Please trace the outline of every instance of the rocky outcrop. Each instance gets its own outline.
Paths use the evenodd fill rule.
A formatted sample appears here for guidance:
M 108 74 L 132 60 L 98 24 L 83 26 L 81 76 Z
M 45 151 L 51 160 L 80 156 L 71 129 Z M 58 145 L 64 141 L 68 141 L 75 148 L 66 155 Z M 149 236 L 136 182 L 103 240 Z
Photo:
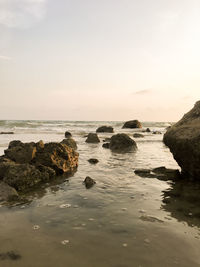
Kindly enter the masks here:
M 109 126 L 103 126 L 99 127 L 96 131 L 98 134 L 98 132 L 101 133 L 107 132 L 108 133 L 113 133 L 114 132 L 113 127 Z
M 126 152 L 130 150 L 138 148 L 137 147 L 136 142 L 132 139 L 126 134 L 122 133 L 123 134 L 117 134 L 112 136 L 111 139 L 109 146 L 110 149 L 115 152 Z
M 191 178 L 196 180 L 200 180 L 200 101 L 198 101 L 192 110 L 185 114 L 181 120 L 168 129 L 164 136 L 163 140 L 165 144 L 169 147 L 175 159 L 181 168 L 182 170 L 182 174 L 186 177 Z
M 132 120 L 125 122 L 122 128 L 142 128 L 142 126 L 141 122 L 140 122 L 137 120 Z
M 66 138 L 61 141 L 61 144 L 64 144 L 74 149 L 75 150 L 77 150 L 77 146 L 76 142 L 73 138 L 69 137 L 71 138 Z
M 60 175 L 64 173 L 71 174 L 75 171 L 78 165 L 78 153 L 71 147 L 63 143 L 57 143 L 53 142 L 45 144 L 41 141 L 37 143 L 32 142 L 30 143 L 23 143 L 20 141 L 12 141 L 9 145 L 8 149 L 5 150 L 5 155 L 0 157 L 0 179 L 7 185 L 19 191 L 25 191 L 29 190 L 36 185 L 43 182 L 47 182 L 54 178 L 56 175 Z
M 99 143 L 100 141 L 100 139 L 99 139 L 97 134 L 95 133 L 89 133 L 85 142 L 90 143 Z

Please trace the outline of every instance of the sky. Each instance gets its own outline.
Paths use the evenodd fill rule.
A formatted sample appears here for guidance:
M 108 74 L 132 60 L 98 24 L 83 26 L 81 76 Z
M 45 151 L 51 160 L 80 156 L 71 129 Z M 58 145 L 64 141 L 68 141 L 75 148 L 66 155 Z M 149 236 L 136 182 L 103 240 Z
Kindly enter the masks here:
M 142 121 L 178 121 L 200 98 L 200 0 L 71 0 L 0 0 L 0 119 L 75 120 L 114 120 L 119 121 L 133 119 L 138 119 Z

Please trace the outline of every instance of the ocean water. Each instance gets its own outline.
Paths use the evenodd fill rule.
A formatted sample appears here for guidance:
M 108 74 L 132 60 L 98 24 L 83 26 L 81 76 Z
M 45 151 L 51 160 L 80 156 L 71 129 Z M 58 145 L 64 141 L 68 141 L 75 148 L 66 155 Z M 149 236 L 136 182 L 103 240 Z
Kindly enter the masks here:
M 0 121 L 0 132 L 7 131 L 14 131 L 13 135 L 0 135 L 0 154 L 1 156 L 11 140 L 19 140 L 26 142 L 43 140 L 44 142 L 57 141 L 62 141 L 65 131 L 70 131 L 77 142 L 79 155 L 79 166 L 77 172 L 71 177 L 65 180 L 61 179 L 53 183 L 42 186 L 29 195 L 30 201 L 19 205 L 7 206 L 1 205 L 0 210 L 0 266 L 32 267 L 73 267 L 141 267 L 200 266 L 200 185 L 184 181 L 174 182 L 136 176 L 134 170 L 138 168 L 153 168 L 162 166 L 175 169 L 179 168 L 168 148 L 162 143 L 163 133 L 171 123 L 153 122 L 143 122 L 143 129 L 122 129 L 123 122 L 51 121 Z M 148 127 L 153 131 L 161 131 L 161 134 L 144 133 L 145 137 L 135 139 L 138 147 L 137 151 L 123 154 L 114 153 L 107 149 L 102 148 L 103 139 L 114 135 L 109 133 L 98 133 L 101 143 L 97 144 L 85 144 L 85 135 L 91 132 L 95 132 L 98 127 L 103 125 L 113 126 L 115 133 L 126 133 L 132 137 L 134 132 L 140 132 Z M 86 176 L 92 177 L 97 182 L 92 188 L 86 189 L 82 182 Z M 91 165 L 87 160 L 91 158 L 98 158 L 99 164 Z M 20 257 L 4 256 L 12 251 Z

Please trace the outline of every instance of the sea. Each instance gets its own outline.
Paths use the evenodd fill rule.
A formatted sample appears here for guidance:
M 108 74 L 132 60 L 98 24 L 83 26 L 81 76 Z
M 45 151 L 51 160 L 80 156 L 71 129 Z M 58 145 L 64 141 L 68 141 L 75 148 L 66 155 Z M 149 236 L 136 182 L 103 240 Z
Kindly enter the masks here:
M 116 121 L 67 121 L 1 120 L 0 125 L 0 132 L 11 132 L 15 134 L 0 134 L 0 154 L 1 156 L 11 140 L 20 140 L 24 142 L 37 142 L 41 140 L 45 142 L 61 142 L 64 138 L 65 131 L 69 131 L 77 143 L 79 156 L 79 166 L 73 176 L 63 179 L 59 179 L 48 184 L 42 185 L 27 196 L 28 201 L 10 205 L 0 204 L 0 267 L 130 267 L 195 267 L 200 266 L 200 184 L 185 180 L 175 181 L 165 181 L 155 178 L 141 177 L 135 174 L 134 169 L 150 169 L 163 166 L 173 169 L 180 169 L 169 150 L 162 141 L 166 128 L 173 124 L 164 122 L 142 122 L 143 128 L 139 129 L 122 129 L 124 122 Z M 117 133 L 127 133 L 132 139 L 135 132 L 142 133 L 144 137 L 134 139 L 137 144 L 137 150 L 124 153 L 115 153 L 102 147 L 103 140 Z M 101 143 L 95 144 L 89 144 L 85 142 L 87 133 L 96 132 L 97 128 L 104 125 L 114 127 L 114 133 L 98 133 Z M 97 183 L 88 190 L 83 183 L 86 176 L 93 178 Z M 97 164 L 93 165 L 88 162 L 91 157 L 100 160 Z M 146 128 L 150 128 L 151 132 L 144 132 Z M 153 130 L 161 133 L 153 134 Z

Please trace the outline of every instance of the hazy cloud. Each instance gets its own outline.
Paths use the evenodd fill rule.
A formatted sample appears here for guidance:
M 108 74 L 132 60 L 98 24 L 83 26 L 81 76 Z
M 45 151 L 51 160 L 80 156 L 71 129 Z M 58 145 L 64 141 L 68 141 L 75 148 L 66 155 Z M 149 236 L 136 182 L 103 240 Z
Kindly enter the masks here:
M 152 89 L 144 89 L 146 90 L 141 90 L 134 92 L 134 95 L 145 95 L 151 93 L 152 93 Z
M 12 28 L 27 28 L 31 26 L 34 23 L 44 18 L 46 9 L 46 4 L 47 0 L 0 0 L 0 24 Z
M 6 56 L 0 55 L 0 60 L 11 60 L 13 58 Z

